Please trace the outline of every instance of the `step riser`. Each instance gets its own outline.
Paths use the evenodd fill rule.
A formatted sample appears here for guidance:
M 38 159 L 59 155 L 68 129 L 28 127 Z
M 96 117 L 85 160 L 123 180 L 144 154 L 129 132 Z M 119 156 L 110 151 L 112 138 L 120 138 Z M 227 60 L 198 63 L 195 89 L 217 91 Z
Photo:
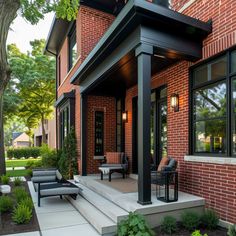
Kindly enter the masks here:
M 100 234 L 106 236 L 111 236 L 115 235 L 117 230 L 117 226 L 115 223 L 109 226 L 105 226 L 99 225 L 98 220 L 97 222 L 96 217 L 94 218 L 92 213 L 87 211 L 89 210 L 88 209 L 82 200 L 87 201 L 81 197 L 76 200 L 75 200 L 70 197 L 68 197 L 68 199 L 71 203 L 83 216 L 98 232 Z
M 128 217 L 128 212 L 125 212 L 120 215 L 117 216 L 116 212 L 113 210 L 108 208 L 102 204 L 98 204 L 95 200 L 94 202 L 95 197 L 89 194 L 84 194 L 84 190 L 81 194 L 81 196 L 93 205 L 104 214 L 107 216 L 116 223 L 118 223 L 122 220 Z

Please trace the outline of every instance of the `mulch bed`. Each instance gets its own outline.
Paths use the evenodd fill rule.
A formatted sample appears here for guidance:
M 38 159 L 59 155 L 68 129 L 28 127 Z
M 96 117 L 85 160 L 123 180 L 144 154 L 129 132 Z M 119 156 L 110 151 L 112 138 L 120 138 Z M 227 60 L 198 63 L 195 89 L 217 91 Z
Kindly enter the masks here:
M 21 233 L 27 232 L 38 231 L 40 230 L 38 221 L 35 210 L 33 208 L 31 221 L 27 224 L 23 224 L 19 225 L 15 224 L 12 220 L 12 213 L 4 213 L 1 215 L 0 216 L 1 217 L 0 222 L 0 235 L 12 234 Z M 27 192 L 30 194 L 27 182 L 23 182 L 22 186 L 24 186 Z M 12 183 L 11 182 L 10 184 L 13 189 L 14 187 Z M 9 195 L 11 195 L 10 193 Z
M 219 227 L 216 230 L 212 231 L 204 229 L 199 229 L 201 233 L 201 234 L 205 234 L 205 233 L 209 236 L 227 236 L 227 230 L 223 228 Z M 184 229 L 179 226 L 178 229 L 179 230 L 171 235 L 176 236 L 191 236 L 191 233 L 193 232 L 190 232 Z M 161 231 L 160 227 L 158 227 L 154 229 L 154 233 L 155 232 L 157 236 L 171 236 L 162 232 Z

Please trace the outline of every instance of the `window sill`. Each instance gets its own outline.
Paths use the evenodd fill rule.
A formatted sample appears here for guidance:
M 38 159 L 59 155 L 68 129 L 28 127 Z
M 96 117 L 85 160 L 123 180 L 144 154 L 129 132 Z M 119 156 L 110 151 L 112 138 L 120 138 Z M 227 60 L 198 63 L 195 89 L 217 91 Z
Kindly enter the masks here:
M 213 164 L 219 164 L 232 165 L 236 165 L 236 158 L 228 157 L 220 157 L 204 156 L 197 156 L 188 155 L 184 156 L 184 161 L 189 162 L 199 162 Z

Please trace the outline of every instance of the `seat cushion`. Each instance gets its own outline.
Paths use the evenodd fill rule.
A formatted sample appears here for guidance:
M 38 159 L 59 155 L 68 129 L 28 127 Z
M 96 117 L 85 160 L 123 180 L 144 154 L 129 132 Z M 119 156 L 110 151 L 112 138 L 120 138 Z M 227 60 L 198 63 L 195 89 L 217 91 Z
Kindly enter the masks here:
M 49 181 L 50 182 L 55 181 L 56 183 L 56 175 L 51 175 L 53 176 L 35 176 L 31 178 L 31 180 L 33 183 L 38 182 L 44 182 Z
M 106 160 L 107 162 L 105 163 L 110 164 L 121 164 L 121 159 L 122 153 L 120 152 L 107 152 L 106 155 Z
M 56 170 L 35 170 L 37 171 L 33 171 L 33 177 L 36 176 L 54 176 L 52 175 L 56 176 Z
M 63 195 L 78 194 L 79 192 L 79 188 L 69 187 L 61 187 L 57 188 L 52 188 L 40 190 L 41 197 L 42 196 L 48 196 L 59 195 Z
M 158 167 L 157 171 L 162 171 L 163 167 L 167 166 L 169 163 L 169 158 L 165 157 L 163 157 Z

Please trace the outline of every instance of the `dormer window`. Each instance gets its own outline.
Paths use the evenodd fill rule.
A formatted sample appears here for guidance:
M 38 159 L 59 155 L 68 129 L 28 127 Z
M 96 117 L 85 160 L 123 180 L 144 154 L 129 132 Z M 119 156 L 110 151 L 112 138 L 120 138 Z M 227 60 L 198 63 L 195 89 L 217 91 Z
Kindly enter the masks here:
M 76 25 L 74 24 L 68 36 L 69 44 L 69 69 L 68 67 L 69 71 L 74 65 L 78 57 L 77 50 L 76 33 Z

